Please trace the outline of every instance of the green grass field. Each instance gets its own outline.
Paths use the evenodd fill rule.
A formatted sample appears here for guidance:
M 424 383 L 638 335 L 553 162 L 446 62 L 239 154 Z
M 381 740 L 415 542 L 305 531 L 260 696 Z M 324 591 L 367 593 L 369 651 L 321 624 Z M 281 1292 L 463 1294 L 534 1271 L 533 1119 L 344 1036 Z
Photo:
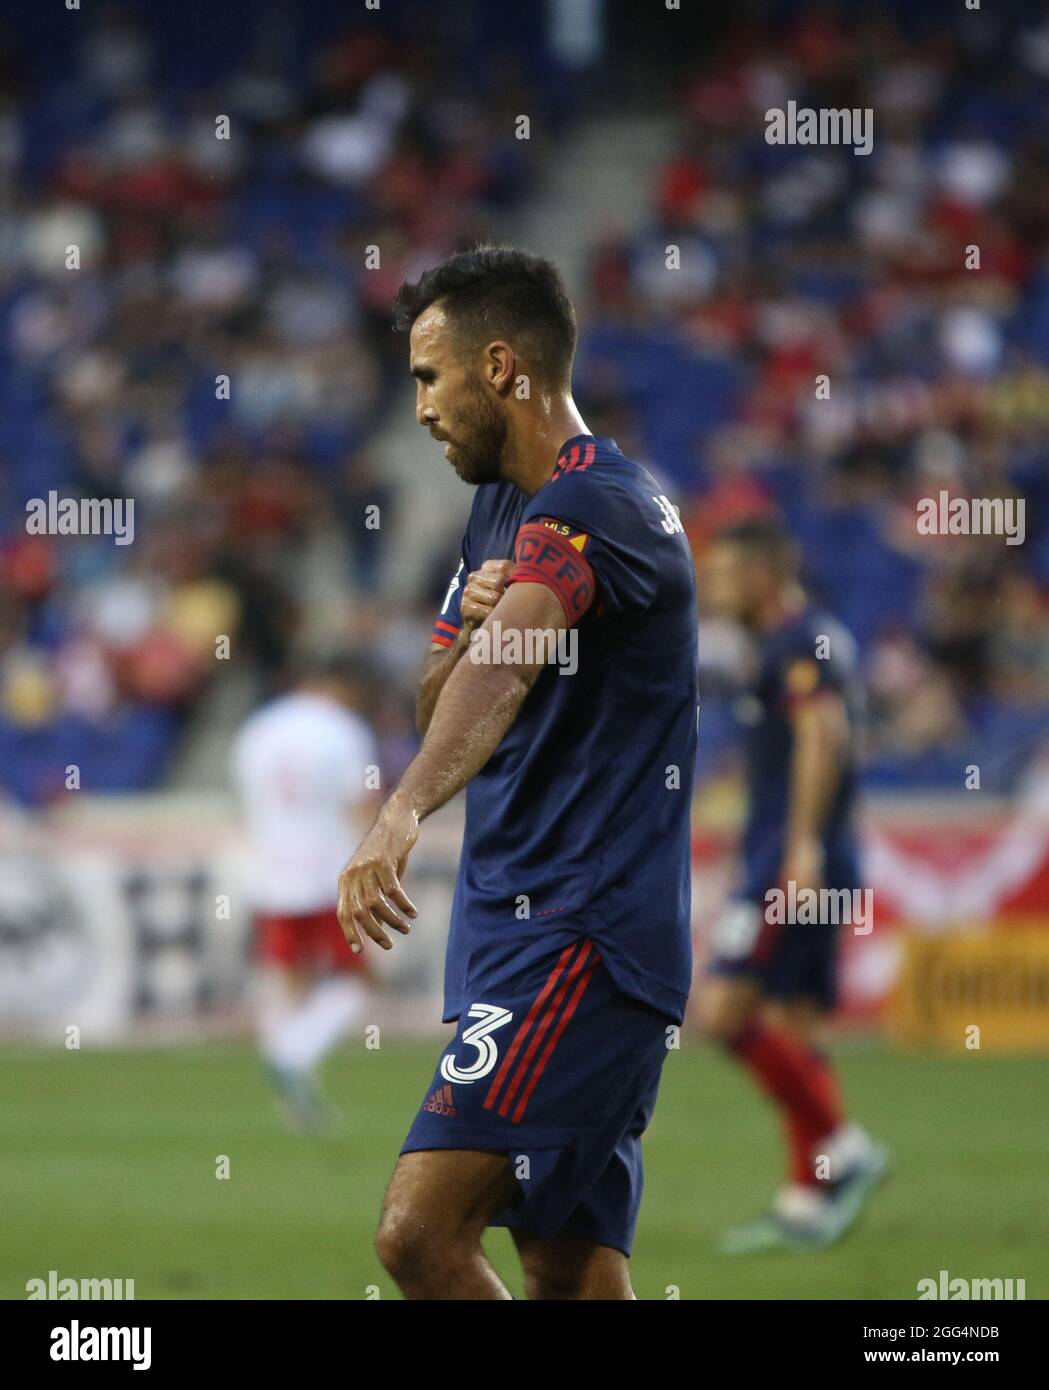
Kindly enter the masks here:
M 134 1278 L 136 1298 L 364 1298 L 369 1284 L 391 1298 L 396 1292 L 374 1257 L 371 1238 L 386 1177 L 433 1068 L 437 1044 L 385 1045 L 378 1051 L 343 1052 L 326 1069 L 328 1086 L 349 1119 L 347 1136 L 327 1142 L 297 1138 L 281 1129 L 251 1049 L 245 1045 L 142 1052 L 45 1052 L 11 1047 L 0 1053 L 2 1237 L 0 1241 L 0 1297 L 24 1299 L 26 1281 L 55 1269 L 60 1277 Z M 1026 1278 L 1028 1299 L 1049 1294 L 1048 1059 L 912 1055 L 867 1045 L 842 1052 L 841 1069 L 854 1116 L 893 1148 L 897 1170 L 844 1243 L 828 1252 L 727 1259 L 712 1253 L 712 1239 L 726 1225 L 757 1212 L 778 1180 L 782 1161 L 772 1111 L 714 1050 L 691 1045 L 669 1056 L 657 1115 L 646 1141 L 647 1186 L 632 1266 L 638 1298 L 663 1299 L 674 1285 L 682 1298 L 915 1298 L 917 1280 L 946 1268 L 952 1276 Z M 511 1244 L 505 1231 L 491 1232 L 488 1250 L 515 1294 L 521 1294 Z M 229 1155 L 230 1180 L 214 1177 L 218 1155 Z

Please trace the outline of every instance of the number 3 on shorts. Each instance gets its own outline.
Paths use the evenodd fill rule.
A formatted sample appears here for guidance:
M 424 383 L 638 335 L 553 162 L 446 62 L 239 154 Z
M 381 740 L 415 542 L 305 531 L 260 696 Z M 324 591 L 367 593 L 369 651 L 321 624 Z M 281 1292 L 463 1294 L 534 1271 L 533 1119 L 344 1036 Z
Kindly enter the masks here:
M 512 1021 L 513 1012 L 499 1006 L 476 1003 L 467 1010 L 467 1017 L 480 1020 L 463 1030 L 460 1042 L 474 1047 L 478 1053 L 476 1060 L 469 1066 L 460 1069 L 451 1051 L 442 1058 L 440 1069 L 445 1080 L 457 1083 L 471 1083 L 487 1075 L 494 1067 L 498 1058 L 498 1049 L 490 1034 Z

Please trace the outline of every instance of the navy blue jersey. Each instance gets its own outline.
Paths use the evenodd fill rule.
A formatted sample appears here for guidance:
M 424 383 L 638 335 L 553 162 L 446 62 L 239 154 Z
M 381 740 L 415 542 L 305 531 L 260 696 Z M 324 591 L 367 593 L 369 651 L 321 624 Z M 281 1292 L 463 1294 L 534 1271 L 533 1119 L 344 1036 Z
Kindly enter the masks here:
M 451 646 L 460 630 L 462 592 L 470 573 L 478 569 L 488 559 L 511 559 L 516 536 L 527 495 L 509 482 L 477 485 L 473 504 L 463 541 L 460 564 L 450 583 L 442 608 L 434 624 L 432 640 L 444 646 Z
M 777 882 L 785 851 L 794 740 L 790 719 L 791 708 L 798 702 L 831 690 L 844 697 L 852 730 L 856 729 L 861 709 L 854 641 L 838 621 L 809 607 L 760 639 L 757 673 L 746 713 L 747 741 L 748 814 L 743 841 L 747 898 L 763 902 L 766 891 Z M 823 834 L 827 887 L 852 888 L 858 883 L 853 818 L 855 794 L 854 751 L 849 749 Z
M 697 724 L 697 631 L 692 557 L 676 513 L 649 472 L 624 457 L 612 440 L 580 435 L 565 443 L 551 479 L 531 498 L 507 483 L 479 486 L 463 543 L 462 563 L 435 627 L 435 641 L 452 642 L 460 626 L 461 584 L 487 559 L 514 559 L 510 582 L 544 582 L 558 594 L 575 634 L 575 673 L 543 669 L 500 747 L 467 787 L 465 833 L 446 960 L 445 1019 L 454 1019 L 512 974 L 583 935 L 592 938 L 620 991 L 680 1021 L 691 983 L 690 882 L 690 812 Z

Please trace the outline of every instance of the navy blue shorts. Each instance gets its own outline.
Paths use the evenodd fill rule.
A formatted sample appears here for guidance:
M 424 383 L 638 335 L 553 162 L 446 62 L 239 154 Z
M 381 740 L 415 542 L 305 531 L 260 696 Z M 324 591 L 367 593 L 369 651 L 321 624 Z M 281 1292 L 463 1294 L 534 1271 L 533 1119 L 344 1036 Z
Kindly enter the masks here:
M 401 1152 L 452 1149 L 505 1152 L 510 1158 L 520 1191 L 515 1203 L 497 1214 L 490 1224 L 519 1229 L 542 1239 L 568 1234 L 630 1253 L 643 1185 L 640 1139 L 650 1120 L 674 1022 L 617 990 L 592 941 L 583 937 L 487 993 L 460 1016 L 455 1037 L 443 1055 Z
M 742 900 L 728 904 L 715 927 L 713 937 L 714 954 L 709 969 L 715 975 L 757 980 L 766 999 L 782 1001 L 802 999 L 814 1000 L 830 1011 L 837 1001 L 838 929 L 835 924 L 791 922 L 779 924 L 765 922 L 762 904 Z

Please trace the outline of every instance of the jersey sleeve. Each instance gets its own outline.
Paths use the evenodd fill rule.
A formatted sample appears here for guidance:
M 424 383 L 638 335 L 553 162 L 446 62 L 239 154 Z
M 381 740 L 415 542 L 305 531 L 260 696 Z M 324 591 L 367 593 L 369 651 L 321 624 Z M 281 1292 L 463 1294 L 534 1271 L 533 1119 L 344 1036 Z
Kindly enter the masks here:
M 642 614 L 651 606 L 658 588 L 658 564 L 651 533 L 632 495 L 600 475 L 581 472 L 557 477 L 538 491 L 525 507 L 515 546 L 515 567 L 508 582 L 544 582 L 558 594 L 570 625 L 579 621 L 592 607 L 596 614 Z
M 800 636 L 789 644 L 778 661 L 778 676 L 782 702 L 787 709 L 792 709 L 810 699 L 829 692 L 845 693 L 846 675 L 841 662 L 820 654 L 815 643 Z
M 477 489 L 461 544 L 459 565 L 451 579 L 440 610 L 435 620 L 432 632 L 432 643 L 448 648 L 455 643 L 462 626 L 461 604 L 463 591 L 470 573 L 474 568 L 472 534 L 477 526 L 478 507 L 483 489 Z
M 432 642 L 445 647 L 452 646 L 459 634 L 462 624 L 461 612 L 462 590 L 467 575 L 465 554 L 460 559 L 458 568 L 452 577 L 444 598 L 444 602 L 435 620 L 432 632 Z

